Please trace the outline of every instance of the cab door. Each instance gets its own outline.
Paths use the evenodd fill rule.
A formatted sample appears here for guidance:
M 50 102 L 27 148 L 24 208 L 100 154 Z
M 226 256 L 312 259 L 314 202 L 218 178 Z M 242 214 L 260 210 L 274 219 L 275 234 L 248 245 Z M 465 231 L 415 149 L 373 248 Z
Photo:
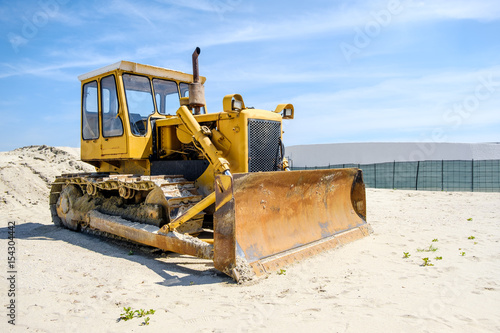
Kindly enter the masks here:
M 83 84 L 82 87 L 81 116 L 81 159 L 84 161 L 96 160 L 101 158 L 101 140 L 100 129 L 99 108 L 98 95 L 99 97 L 98 80 L 93 80 Z
M 125 135 L 124 137 L 123 114 L 121 110 L 117 93 L 117 89 L 115 76 L 114 74 L 104 77 L 100 81 L 100 99 L 101 131 L 102 135 L 101 144 L 101 154 L 102 156 L 122 154 L 127 154 L 127 143 Z

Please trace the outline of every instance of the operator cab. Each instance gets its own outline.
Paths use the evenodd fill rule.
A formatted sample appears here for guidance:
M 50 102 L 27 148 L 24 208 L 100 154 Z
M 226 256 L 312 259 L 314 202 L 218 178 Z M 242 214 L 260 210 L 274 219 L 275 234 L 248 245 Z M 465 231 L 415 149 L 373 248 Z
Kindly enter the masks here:
M 82 86 L 81 134 L 82 154 L 82 160 L 99 160 L 111 155 L 122 155 L 112 157 L 133 158 L 142 159 L 149 154 L 147 142 L 151 139 L 154 121 L 175 116 L 176 112 L 189 98 L 189 84 L 193 82 L 193 75 L 171 70 L 126 61 L 122 61 L 79 76 Z M 205 107 L 201 107 L 199 113 L 206 113 Z M 201 82 L 205 83 L 205 78 L 201 76 Z

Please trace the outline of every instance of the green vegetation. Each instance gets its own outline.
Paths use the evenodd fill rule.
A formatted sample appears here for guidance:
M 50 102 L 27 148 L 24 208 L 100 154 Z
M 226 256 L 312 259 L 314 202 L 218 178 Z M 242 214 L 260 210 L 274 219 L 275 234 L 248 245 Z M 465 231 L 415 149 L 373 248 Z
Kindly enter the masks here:
M 134 317 L 135 311 L 133 311 L 132 312 L 131 307 L 125 307 L 122 309 L 126 312 L 121 314 L 120 315 L 120 320 L 122 320 L 126 321 L 132 319 Z
M 434 266 L 434 263 L 433 265 L 428 257 L 425 258 L 422 258 L 423 262 L 424 261 L 422 265 L 423 266 Z
M 440 241 L 436 238 L 435 237 L 432 241 L 431 245 L 429 247 L 421 248 L 417 248 L 417 252 L 435 252 L 439 249 L 433 245 L 437 242 Z M 424 257 L 426 258 L 422 258 L 423 262 L 420 266 L 434 266 L 434 265 L 429 258 L 430 257 Z M 466 256 L 466 253 L 463 248 L 458 248 L 459 252 L 461 256 Z M 407 259 L 411 256 L 409 252 L 403 252 L 403 259 Z M 435 255 L 434 260 L 438 261 L 439 260 L 443 260 L 443 256 L 436 256 Z M 468 240 L 473 240 L 476 238 L 474 235 L 470 235 L 469 237 L 468 235 Z M 479 243 L 475 241 L 474 240 L 473 244 L 476 245 Z M 472 222 L 472 218 L 468 218 L 467 220 Z
M 286 270 L 285 269 L 281 269 L 276 273 L 279 275 L 286 275 Z
M 149 325 L 150 318 L 145 316 L 154 314 L 157 311 L 152 309 L 145 311 L 144 309 L 134 310 L 130 307 L 123 307 L 124 313 L 120 314 L 118 321 L 122 320 L 127 321 L 134 318 L 134 317 L 141 318 L 146 317 L 142 323 L 141 322 L 141 326 Z
M 418 252 L 434 252 L 438 250 L 438 248 L 433 246 L 432 243 L 428 248 L 422 249 L 417 249 Z

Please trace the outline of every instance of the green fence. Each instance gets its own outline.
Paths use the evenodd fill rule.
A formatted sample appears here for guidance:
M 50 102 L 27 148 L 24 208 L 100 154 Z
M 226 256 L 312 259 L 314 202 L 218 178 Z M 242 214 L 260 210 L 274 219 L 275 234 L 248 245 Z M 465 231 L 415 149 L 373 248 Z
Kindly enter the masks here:
M 462 160 L 444 161 L 437 161 L 399 162 L 394 162 L 370 164 L 342 164 L 317 167 L 292 168 L 293 170 L 316 169 L 339 168 L 348 168 L 353 167 L 362 169 L 363 173 L 364 181 L 367 187 L 376 188 L 408 189 L 413 190 L 454 191 L 500 192 L 500 160 L 472 160 L 466 161 Z

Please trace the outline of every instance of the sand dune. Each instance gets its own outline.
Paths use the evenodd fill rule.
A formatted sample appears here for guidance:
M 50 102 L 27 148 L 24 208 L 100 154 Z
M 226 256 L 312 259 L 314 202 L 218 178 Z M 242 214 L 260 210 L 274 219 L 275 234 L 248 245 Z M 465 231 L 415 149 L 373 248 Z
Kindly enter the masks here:
M 375 232 L 368 237 L 286 268 L 284 274 L 275 273 L 249 284 L 239 285 L 214 269 L 210 261 L 173 254 L 165 254 L 145 248 L 58 228 L 52 225 L 47 202 L 50 182 L 60 173 L 93 170 L 87 165 L 78 161 L 78 149 L 35 146 L 0 153 L 0 234 L 3 251 L 7 251 L 7 223 L 16 221 L 16 297 L 16 326 L 9 325 L 4 314 L 0 322 L 0 332 L 61 332 L 65 331 L 114 332 L 132 331 L 141 332 L 177 331 L 190 332 L 300 332 L 305 330 L 335 332 L 500 332 L 500 193 L 425 192 L 367 189 L 368 219 Z M 150 318 L 150 325 L 142 327 L 143 318 L 117 322 L 124 307 L 157 311 Z M 1 298 L 5 314 L 9 300 L 5 252 L 2 267 Z M 424 258 L 429 258 L 431 266 L 422 266 Z M 405 251 L 410 257 L 403 258 Z
M 8 213 L 7 217 L 22 220 L 26 220 L 29 216 L 33 216 L 34 211 L 41 214 L 47 214 L 47 196 L 50 189 L 50 185 L 56 176 L 63 173 L 80 172 L 89 172 L 94 171 L 94 168 L 85 163 L 79 161 L 79 149 L 63 147 L 58 148 L 45 146 L 31 146 L 21 148 L 8 152 L 0 152 L 0 203 L 3 213 Z

